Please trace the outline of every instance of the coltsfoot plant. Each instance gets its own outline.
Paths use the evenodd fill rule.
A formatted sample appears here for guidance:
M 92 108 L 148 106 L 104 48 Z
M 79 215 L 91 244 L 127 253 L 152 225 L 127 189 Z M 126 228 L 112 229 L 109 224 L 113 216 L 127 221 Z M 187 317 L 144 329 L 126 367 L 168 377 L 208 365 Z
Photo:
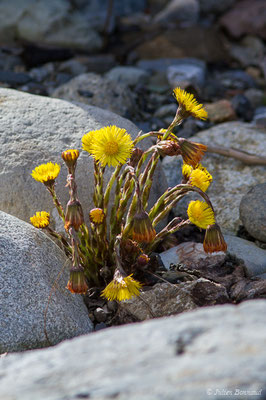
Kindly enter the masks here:
M 68 170 L 67 183 L 70 197 L 65 209 L 58 198 L 55 188 L 55 181 L 60 172 L 60 166 L 51 162 L 37 166 L 32 172 L 32 176 L 35 180 L 43 183 L 51 195 L 59 215 L 64 222 L 65 236 L 50 229 L 50 214 L 44 211 L 37 212 L 30 220 L 34 226 L 45 230 L 60 241 L 66 254 L 72 260 L 67 288 L 73 293 L 85 294 L 90 287 L 99 287 L 102 291 L 102 296 L 108 299 L 121 301 L 139 295 L 142 283 L 135 279 L 148 265 L 150 255 L 161 241 L 188 224 L 193 224 L 206 231 L 203 245 L 206 252 L 226 251 L 227 246 L 217 223 L 212 205 L 206 191 L 212 181 L 212 175 L 199 163 L 207 147 L 176 136 L 172 131 L 175 126 L 180 125 L 185 118 L 192 116 L 203 120 L 207 119 L 207 113 L 202 105 L 197 102 L 193 95 L 179 88 L 175 88 L 173 93 L 179 105 L 175 116 L 169 127 L 158 132 L 140 133 L 134 141 L 127 131 L 116 126 L 108 126 L 86 133 L 82 138 L 82 147 L 94 160 L 94 192 L 93 196 L 94 208 L 85 212 L 89 215 L 90 224 L 85 223 L 83 208 L 77 197 L 77 186 L 75 176 L 76 165 L 79 155 L 79 149 L 70 149 L 63 151 L 62 156 Z M 183 160 L 182 183 L 167 189 L 149 210 L 148 201 L 155 170 L 161 155 L 174 156 L 182 155 Z M 202 200 L 191 201 L 187 209 L 188 219 L 174 218 L 162 231 L 156 232 L 156 226 L 187 193 L 195 191 L 201 196 Z M 136 146 L 139 142 L 151 136 L 157 138 L 157 142 L 144 152 Z M 104 172 L 107 167 L 115 168 L 106 186 L 104 186 Z M 115 193 L 110 200 L 110 194 L 113 187 Z

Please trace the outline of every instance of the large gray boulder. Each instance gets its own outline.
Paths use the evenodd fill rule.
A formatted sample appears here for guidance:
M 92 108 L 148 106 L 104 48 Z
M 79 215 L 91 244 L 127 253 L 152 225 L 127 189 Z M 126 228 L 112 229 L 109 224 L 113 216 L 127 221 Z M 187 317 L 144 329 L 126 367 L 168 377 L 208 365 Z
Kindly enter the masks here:
M 226 399 L 231 400 L 237 398 L 245 399 L 260 398 L 265 389 L 266 359 L 265 337 L 266 331 L 266 300 L 254 300 L 237 305 L 226 305 L 205 308 L 174 317 L 158 319 L 142 323 L 107 329 L 103 331 L 65 342 L 53 348 L 14 355 L 8 355 L 0 360 L 1 389 L 0 400 L 47 400 L 77 399 L 158 400 L 201 400 L 223 398 L 223 392 L 227 391 Z M 243 391 L 241 396 L 234 394 Z
M 0 296 L 1 300 L 0 325 L 0 353 L 6 352 L 21 351 L 29 349 L 45 347 L 79 335 L 91 332 L 93 327 L 88 315 L 87 309 L 80 295 L 73 295 L 65 288 L 68 278 L 68 260 L 60 248 L 43 233 L 26 223 L 4 212 L 0 212 Z
M 49 194 L 41 183 L 35 181 L 30 175 L 33 169 L 40 164 L 50 161 L 60 163 L 62 167 L 57 181 L 56 190 L 64 207 L 69 199 L 68 191 L 65 186 L 66 182 L 67 170 L 61 158 L 61 152 L 70 148 L 77 148 L 81 150 L 81 138 L 86 132 L 99 129 L 104 126 L 111 125 L 116 125 L 127 130 L 135 138 L 139 129 L 131 122 L 111 112 L 83 104 L 73 104 L 67 101 L 32 95 L 9 89 L 0 89 L 0 97 L 2 114 L 0 120 L 0 146 L 1 150 L 0 161 L 0 184 L 1 188 L 0 195 L 0 209 L 27 221 L 37 211 L 49 211 L 59 230 L 61 221 L 58 216 Z M 87 216 L 90 209 L 94 207 L 92 201 L 92 196 L 94 184 L 93 163 L 87 152 L 81 151 L 77 167 L 76 175 L 78 187 L 78 196 L 84 209 L 85 216 Z M 151 196 L 152 205 L 166 187 L 164 175 L 159 165 L 154 181 Z M 106 182 L 112 170 L 107 168 Z M 149 147 L 147 141 L 142 141 L 143 146 Z

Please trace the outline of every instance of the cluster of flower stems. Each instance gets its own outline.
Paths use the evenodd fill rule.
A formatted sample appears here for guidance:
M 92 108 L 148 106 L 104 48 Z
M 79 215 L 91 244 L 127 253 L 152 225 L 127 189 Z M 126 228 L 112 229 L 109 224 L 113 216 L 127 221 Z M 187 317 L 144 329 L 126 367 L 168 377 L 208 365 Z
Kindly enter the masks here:
M 94 190 L 93 197 L 94 207 L 89 213 L 89 223 L 85 224 L 84 211 L 78 199 L 75 171 L 79 152 L 76 148 L 63 151 L 62 157 L 68 169 L 67 183 L 69 198 L 65 211 L 55 191 L 55 180 L 59 173 L 60 165 L 51 163 L 43 164 L 32 170 L 32 177 L 44 184 L 51 195 L 59 215 L 63 221 L 66 234 L 57 233 L 49 225 L 49 214 L 43 211 L 38 213 L 30 219 L 34 226 L 45 229 L 61 242 L 65 252 L 71 260 L 70 276 L 67 287 L 72 293 L 86 293 L 89 287 L 103 288 L 102 295 L 110 300 L 125 300 L 139 294 L 142 284 L 135 278 L 140 270 L 149 269 L 150 253 L 155 250 L 160 242 L 186 225 L 193 223 L 202 229 L 206 229 L 204 245 L 205 252 L 226 251 L 226 244 L 216 222 L 213 208 L 206 191 L 212 179 L 211 175 L 199 164 L 207 146 L 180 138 L 172 133 L 173 129 L 189 116 L 206 120 L 207 114 L 202 105 L 197 103 L 193 96 L 176 87 L 174 94 L 179 104 L 175 117 L 168 128 L 157 132 L 140 133 L 134 141 L 124 129 L 114 126 L 110 126 L 85 134 L 82 139 L 83 147 L 94 159 Z M 155 171 L 161 155 L 174 156 L 181 155 L 184 162 L 182 183 L 166 190 L 148 211 L 148 202 Z M 187 221 L 176 217 L 160 231 L 156 233 L 156 226 L 167 216 L 171 209 L 190 191 L 196 192 L 204 199 L 194 201 L 189 204 Z M 157 137 L 157 142 L 144 152 L 137 146 L 143 139 Z M 106 186 L 104 184 L 104 173 L 107 165 L 115 168 Z

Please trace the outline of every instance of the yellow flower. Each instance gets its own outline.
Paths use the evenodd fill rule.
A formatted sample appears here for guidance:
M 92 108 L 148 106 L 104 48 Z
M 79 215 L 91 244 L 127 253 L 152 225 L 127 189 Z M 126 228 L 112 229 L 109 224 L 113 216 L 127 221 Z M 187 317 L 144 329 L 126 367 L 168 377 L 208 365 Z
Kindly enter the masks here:
M 113 280 L 110 282 L 102 292 L 101 296 L 104 297 L 110 301 L 115 300 L 120 301 L 127 300 L 131 298 L 140 294 L 141 283 L 137 281 L 132 278 L 132 274 L 128 276 L 124 276 L 118 268 L 115 272 Z
M 163 129 L 163 128 L 158 131 L 162 134 L 157 134 L 157 138 L 161 140 L 162 140 L 163 136 L 167 131 L 167 129 Z M 170 134 L 167 139 L 168 140 L 177 141 L 177 137 L 174 133 L 170 132 Z
M 49 225 L 50 221 L 50 215 L 48 212 L 42 211 L 40 212 L 36 212 L 36 215 L 32 216 L 30 219 L 33 226 L 37 228 L 45 228 Z
M 100 208 L 95 208 L 91 210 L 89 214 L 90 218 L 91 221 L 96 224 L 102 223 L 104 219 L 104 213 L 102 209 Z
M 37 181 L 47 184 L 53 183 L 59 174 L 60 170 L 60 165 L 55 163 L 49 162 L 46 164 L 40 164 L 42 165 L 36 167 L 32 172 L 31 176 Z
M 133 148 L 133 142 L 130 136 L 125 129 L 122 129 L 115 126 L 109 126 L 98 130 L 91 144 L 91 152 L 92 156 L 104 166 L 116 166 L 120 164 L 120 163 L 124 164 L 131 155 Z
M 91 153 L 91 146 L 95 136 L 96 136 L 99 131 L 91 131 L 87 133 L 82 137 L 82 146 L 83 150 L 88 151 L 86 152 Z
M 206 228 L 205 236 L 203 244 L 204 251 L 207 253 L 211 253 L 221 251 L 225 252 L 227 249 L 227 245 L 225 241 L 219 226 L 217 225 L 219 224 L 214 224 L 212 225 L 208 225 L 207 230 Z
M 189 183 L 193 186 L 195 186 L 202 190 L 204 192 L 207 190 L 212 180 L 212 179 L 211 175 L 207 172 L 207 174 L 205 171 L 198 168 L 193 170 L 192 171 L 189 178 Z
M 207 229 L 208 225 L 210 225 L 215 224 L 215 220 L 214 213 L 212 209 L 206 202 L 198 200 L 194 201 L 190 201 L 187 211 L 188 216 L 190 221 L 194 224 L 200 228 Z
M 183 90 L 179 87 L 178 87 L 174 89 L 174 95 L 176 99 L 179 104 L 178 113 L 182 118 L 183 119 L 192 116 L 199 119 L 206 120 L 208 116 L 208 115 L 202 104 L 199 104 L 193 95 L 193 94 L 188 93 L 184 90 Z
M 193 167 L 185 163 L 183 163 L 182 170 L 182 174 L 186 181 L 188 181 L 192 171 L 193 171 Z

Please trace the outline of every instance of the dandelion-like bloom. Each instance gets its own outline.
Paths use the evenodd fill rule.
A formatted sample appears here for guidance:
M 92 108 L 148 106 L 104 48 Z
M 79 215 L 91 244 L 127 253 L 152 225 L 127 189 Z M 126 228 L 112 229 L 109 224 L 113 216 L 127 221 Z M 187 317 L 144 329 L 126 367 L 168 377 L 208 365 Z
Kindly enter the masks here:
M 207 229 L 208 225 L 210 225 L 215 224 L 215 220 L 214 213 L 212 209 L 206 202 L 198 200 L 194 201 L 190 201 L 187 211 L 188 216 L 190 221 L 194 224 L 200 228 Z
M 116 269 L 113 279 L 106 287 L 102 292 L 101 296 L 111 301 L 115 300 L 120 301 L 131 299 L 131 298 L 140 294 L 141 283 L 137 281 L 132 278 L 132 274 L 128 276 L 124 276 L 124 274 L 118 269 Z
M 83 150 L 88 151 L 86 152 L 91 153 L 91 146 L 95 137 L 96 136 L 97 136 L 98 131 L 91 131 L 87 133 L 82 137 L 82 146 Z
M 207 149 L 207 146 L 206 146 L 202 144 L 189 141 L 183 138 L 179 138 L 178 141 L 181 150 L 181 154 L 183 159 L 185 163 L 190 165 L 194 168 L 196 168 L 197 164 L 199 164 L 200 161 L 204 153 Z
M 99 224 L 103 222 L 105 215 L 104 216 L 104 211 L 100 208 L 95 208 L 91 210 L 89 214 L 90 220 L 95 224 Z
M 86 294 L 86 293 L 88 289 L 88 284 L 87 284 L 85 275 L 83 269 L 79 268 L 81 269 L 74 269 L 70 270 L 70 277 L 66 287 L 71 293 L 76 294 Z
M 207 253 L 211 253 L 219 251 L 221 251 L 225 252 L 227 249 L 227 245 L 225 241 L 221 231 L 219 225 L 215 223 L 216 224 L 210 225 L 209 224 L 206 230 L 203 245 L 204 251 Z
M 193 186 L 197 187 L 203 191 L 204 192 L 207 190 L 212 180 L 212 178 L 210 174 L 205 172 L 206 171 L 197 168 L 192 171 L 189 178 L 189 183 Z
M 162 140 L 162 139 L 164 135 L 167 131 L 168 130 L 163 128 L 158 131 L 161 133 L 157 134 L 157 138 L 161 140 Z M 177 136 L 173 133 L 171 131 L 167 139 L 168 140 L 177 141 Z
M 50 221 L 50 215 L 49 213 L 45 211 L 40 211 L 42 212 L 36 212 L 36 214 L 29 218 L 33 226 L 37 228 L 45 228 L 49 225 Z
M 199 119 L 206 120 L 208 116 L 208 115 L 202 104 L 199 104 L 193 95 L 183 90 L 179 87 L 178 87 L 174 89 L 174 95 L 179 105 L 177 112 L 177 115 L 181 117 L 183 119 L 192 116 Z
M 192 171 L 193 171 L 193 170 L 192 166 L 189 165 L 185 163 L 183 163 L 182 170 L 182 174 L 186 182 L 187 181 L 188 181 Z
M 149 243 L 153 241 L 156 235 L 156 232 L 152 225 L 152 223 L 150 219 L 148 214 L 144 211 L 141 211 L 134 215 L 131 231 L 131 236 L 134 242 L 135 241 L 136 241 L 140 243 Z
M 109 126 L 98 130 L 91 145 L 91 152 L 92 156 L 104 166 L 106 165 L 115 167 L 120 164 L 124 164 L 131 155 L 133 148 L 133 142 L 130 135 L 126 131 L 125 129 L 122 129 L 115 126 Z
M 49 162 L 46 164 L 42 164 L 38 166 L 33 170 L 31 175 L 35 180 L 43 183 L 47 185 L 54 183 L 55 180 L 59 174 L 60 170 L 60 165 L 56 163 Z

